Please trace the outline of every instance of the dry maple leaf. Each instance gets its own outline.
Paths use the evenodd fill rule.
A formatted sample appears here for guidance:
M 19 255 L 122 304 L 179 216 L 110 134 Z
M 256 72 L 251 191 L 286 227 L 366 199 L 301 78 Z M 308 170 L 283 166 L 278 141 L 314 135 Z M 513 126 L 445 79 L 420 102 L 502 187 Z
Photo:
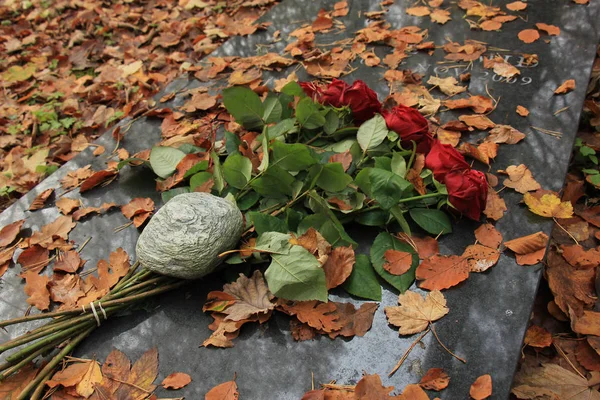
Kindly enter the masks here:
M 550 346 L 552 343 L 552 335 L 545 328 L 536 325 L 532 325 L 527 329 L 524 340 L 524 345 L 540 348 L 544 348 Z
M 446 23 L 451 20 L 450 13 L 448 10 L 438 9 L 437 8 L 433 10 L 429 16 L 432 21 L 442 25 Z
M 524 194 L 524 201 L 530 211 L 538 215 L 551 218 L 571 218 L 573 215 L 573 207 L 570 201 L 561 202 L 561 200 L 555 193 L 548 194 L 544 194 L 540 197 L 531 194 L 528 192 Z
M 189 384 L 192 380 L 189 374 L 179 372 L 175 372 L 164 378 L 161 384 L 165 389 L 173 389 L 177 390 L 182 388 Z
M 497 249 L 478 244 L 467 246 L 462 256 L 467 260 L 471 272 L 483 272 L 493 266 L 499 261 L 500 253 Z
M 0 231 L 0 247 L 5 247 L 13 243 L 16 239 L 25 221 L 26 220 L 22 219 L 5 226 Z
M 34 232 L 30 240 L 30 245 L 38 244 L 43 247 L 49 248 L 56 238 L 67 240 L 69 232 L 77 225 L 70 216 L 60 216 L 53 222 L 42 227 L 40 231 Z
M 49 198 L 54 192 L 54 188 L 50 188 L 45 190 L 36 197 L 32 202 L 28 210 L 31 211 L 39 210 L 39 209 L 43 208 L 46 202 Z
M 421 263 L 416 270 L 416 279 L 420 281 L 419 287 L 429 290 L 440 290 L 449 288 L 467 279 L 469 275 L 470 267 L 466 259 L 460 256 L 454 255 L 443 256 L 441 255 L 434 255 Z
M 499 172 L 508 174 L 508 178 L 504 180 L 503 185 L 507 187 L 515 189 L 518 192 L 523 194 L 529 191 L 534 191 L 542 188 L 541 187 L 540 184 L 534 179 L 530 170 L 523 163 L 518 166 L 511 165 L 504 171 L 497 171 Z
M 406 14 L 410 15 L 415 16 L 421 17 L 429 15 L 431 11 L 428 7 L 424 6 L 418 6 L 416 7 L 411 7 L 406 9 Z
M 477 378 L 473 384 L 471 385 L 469 395 L 475 400 L 484 400 L 492 395 L 492 380 L 491 375 L 487 374 L 481 376 Z
M 226 308 L 220 311 L 218 311 L 226 315 L 225 320 L 238 321 L 244 320 L 260 314 L 266 314 L 275 308 L 275 304 L 271 302 L 273 295 L 269 290 L 261 271 L 255 270 L 251 278 L 246 277 L 243 273 L 239 277 L 234 283 L 224 285 L 223 292 L 230 295 L 233 298 L 234 302 Z
M 475 230 L 475 236 L 478 242 L 485 246 L 496 249 L 498 249 L 503 239 L 502 234 L 491 224 L 483 224 Z
M 74 250 L 70 250 L 62 254 L 60 258 L 55 262 L 53 267 L 54 271 L 60 271 L 68 273 L 74 273 L 85 264 L 86 261 L 81 259 L 79 252 Z
M 575 89 L 576 85 L 575 80 L 573 79 L 569 79 L 562 83 L 554 92 L 556 94 L 565 94 Z
M 441 318 L 450 311 L 446 306 L 446 300 L 441 292 L 435 290 L 427 294 L 425 298 L 421 297 L 418 293 L 408 290 L 404 293 L 399 295 L 398 301 L 400 305 L 385 307 L 385 313 L 389 323 L 398 327 L 400 335 L 408 335 L 420 332 L 428 328 L 429 324 Z
M 343 325 L 339 320 L 339 315 L 335 313 L 336 309 L 336 305 L 332 302 L 324 303 L 316 300 L 310 301 L 289 302 L 280 300 L 278 306 L 281 310 L 290 315 L 295 316 L 301 321 L 318 330 L 321 330 L 328 333 L 342 329 Z
M 441 368 L 430 368 L 427 372 L 420 380 L 419 384 L 423 389 L 439 391 L 445 389 L 449 384 L 450 378 L 446 372 Z
M 504 243 L 507 248 L 513 251 L 516 255 L 516 262 L 520 265 L 534 265 L 540 262 L 544 257 L 548 240 L 548 236 L 541 231 L 536 233 L 511 240 Z
M 528 116 L 530 112 L 529 111 L 528 109 L 520 105 L 519 104 L 516 108 L 516 113 L 521 116 L 524 117 Z
M 489 136 L 485 138 L 485 141 L 501 144 L 505 143 L 508 144 L 515 144 L 519 142 L 527 136 L 525 134 L 512 127 L 508 125 L 497 125 L 489 131 Z
M 29 296 L 26 300 L 28 304 L 37 307 L 40 311 L 44 311 L 48 309 L 50 304 L 50 293 L 47 287 L 49 280 L 47 276 L 40 275 L 32 270 L 24 273 L 23 277 L 26 282 L 24 289 L 25 293 Z
M 538 31 L 534 29 L 526 29 L 521 31 L 520 31 L 518 35 L 518 38 L 525 43 L 529 44 L 534 42 L 539 39 L 540 36 Z
M 239 400 L 239 394 L 237 385 L 235 381 L 229 381 L 218 385 L 212 388 L 205 396 L 205 400 Z
M 323 236 L 315 229 L 311 227 L 302 235 L 297 238 L 292 237 L 292 239 L 290 239 L 290 243 L 294 245 L 299 245 L 303 247 L 307 250 L 317 258 L 321 264 L 325 263 L 331 250 L 331 246 Z
M 335 248 L 332 250 L 323 266 L 323 269 L 325 273 L 327 289 L 335 288 L 345 282 L 352 272 L 355 261 L 355 254 L 352 246 L 345 247 L 341 246 Z
M 429 84 L 439 88 L 443 93 L 449 96 L 453 96 L 460 93 L 464 92 L 467 88 L 463 86 L 458 85 L 458 81 L 453 77 L 442 78 L 431 76 L 427 82 Z
M 588 380 L 556 364 L 543 364 L 540 366 L 522 368 L 516 375 L 512 393 L 516 395 L 519 399 L 537 399 L 541 398 L 572 399 L 600 400 L 600 393 L 588 383 Z
M 385 251 L 384 256 L 386 262 L 383 266 L 384 269 L 391 274 L 396 275 L 401 275 L 405 273 L 409 270 L 412 265 L 412 253 L 397 250 L 389 249 Z
M 94 171 L 91 170 L 91 165 L 87 165 L 74 171 L 68 172 L 66 176 L 61 180 L 61 185 L 65 190 L 72 189 L 79 186 L 81 183 L 94 174 Z

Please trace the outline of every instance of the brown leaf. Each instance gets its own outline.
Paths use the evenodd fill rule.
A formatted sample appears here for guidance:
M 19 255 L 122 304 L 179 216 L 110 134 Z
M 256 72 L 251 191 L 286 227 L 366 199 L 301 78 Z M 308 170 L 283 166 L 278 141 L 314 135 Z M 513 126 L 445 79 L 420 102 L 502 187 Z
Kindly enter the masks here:
M 475 230 L 475 236 L 478 242 L 485 246 L 496 249 L 498 249 L 503 239 L 502 234 L 491 224 L 483 224 Z
M 431 11 L 428 7 L 424 6 L 419 6 L 415 7 L 411 7 L 406 9 L 406 13 L 409 15 L 421 17 L 429 15 Z
M 466 87 L 458 85 L 458 81 L 454 77 L 438 78 L 440 77 L 431 76 L 427 82 L 429 84 L 435 86 L 433 87 L 438 87 L 441 92 L 449 96 L 453 96 L 460 93 L 464 92 L 468 89 Z
M 579 375 L 556 364 L 543 364 L 539 366 L 523 368 L 516 374 L 513 386 L 512 393 L 521 399 L 540 399 L 538 398 L 600 400 L 600 393 L 588 383 L 588 380 L 579 376 Z
M 487 398 L 492 395 L 492 380 L 491 375 L 487 374 L 481 376 L 477 378 L 475 382 L 471 385 L 469 393 L 472 399 L 478 400 L 482 400 Z
M 50 380 L 49 379 L 45 384 L 51 388 L 53 388 L 60 385 L 64 387 L 72 387 L 78 385 L 84 377 L 88 371 L 91 363 L 96 363 L 96 361 L 90 360 L 86 362 L 76 362 L 69 365 L 64 369 L 55 373 Z
M 489 118 L 484 115 L 461 115 L 458 119 L 466 124 L 471 127 L 481 130 L 484 130 L 495 127 L 495 123 L 490 120 Z
M 500 253 L 497 249 L 478 244 L 467 246 L 462 256 L 467 260 L 471 272 L 483 272 L 495 265 L 499 261 Z
M 351 151 L 347 151 L 343 153 L 337 153 L 331 156 L 330 157 L 328 161 L 330 163 L 340 162 L 341 163 L 344 170 L 345 171 L 347 171 L 350 166 L 352 162 L 352 156 L 350 152 Z
M 74 273 L 85 264 L 86 261 L 81 259 L 80 255 L 76 250 L 71 250 L 62 254 L 60 258 L 55 262 L 53 267 L 54 271 L 60 271 L 70 273 Z
M 478 95 L 476 96 L 470 96 L 469 98 L 465 99 L 447 100 L 443 102 L 444 106 L 450 109 L 454 109 L 471 108 L 475 113 L 479 114 L 483 114 L 492 111 L 494 107 L 492 99 L 488 97 Z
M 239 400 L 239 394 L 237 384 L 233 381 L 229 381 L 221 384 L 211 389 L 205 396 L 205 400 Z
M 320 233 L 315 229 L 311 227 L 302 235 L 297 238 L 293 238 L 289 241 L 294 245 L 299 245 L 303 247 L 316 257 L 322 265 L 326 262 L 331 249 L 330 245 Z
M 307 324 L 303 323 L 296 319 L 292 319 L 290 322 L 290 329 L 292 336 L 295 341 L 303 341 L 310 340 L 314 339 L 317 335 L 318 331 Z
M 543 23 L 536 23 L 536 26 L 539 30 L 544 31 L 549 35 L 554 36 L 558 36 L 560 33 L 560 28 L 554 25 L 551 25 Z
M 64 240 L 68 240 L 68 234 L 76 225 L 70 216 L 60 216 L 53 222 L 42 227 L 40 231 L 34 232 L 30 240 L 30 245 L 38 244 L 43 247 L 50 248 L 55 238 L 60 238 Z
M 6 377 L 0 384 L 0 398 L 3 400 L 12 400 L 17 398 L 17 397 L 22 391 L 37 375 L 38 371 L 33 363 L 29 363 L 19 370 L 16 374 Z
M 523 194 L 529 191 L 534 191 L 542 188 L 541 187 L 540 184 L 534 179 L 530 170 L 523 164 L 516 166 L 512 165 L 508 167 L 505 171 L 499 171 L 499 172 L 508 174 L 508 178 L 504 180 L 503 184 L 507 187 L 515 189 L 518 192 Z
M 564 94 L 569 92 L 575 89 L 576 85 L 576 84 L 574 79 L 569 79 L 562 83 L 554 92 L 556 94 Z
M 241 273 L 239 277 L 234 283 L 224 285 L 223 292 L 231 296 L 232 302 L 225 309 L 212 311 L 218 311 L 226 315 L 225 320 L 240 321 L 262 314 L 267 314 L 275 308 L 275 304 L 271 302 L 273 296 L 269 290 L 262 274 L 258 269 L 253 274 L 250 279 Z
M 431 400 L 427 394 L 420 385 L 414 384 L 408 384 L 404 389 L 401 395 L 396 397 L 400 400 Z
M 131 363 L 128 357 L 123 353 L 117 349 L 113 349 L 106 358 L 104 363 L 102 366 L 102 373 L 104 377 L 108 378 L 103 380 L 101 384 L 96 386 L 96 391 L 103 394 L 98 394 L 97 398 L 92 397 L 92 400 L 101 400 L 109 398 L 123 385 L 120 381 L 127 381 L 130 371 Z M 119 380 L 111 379 L 110 378 L 115 378 Z
M 54 190 L 53 188 L 49 188 L 51 189 L 47 189 L 38 195 L 32 202 L 28 210 L 31 211 L 42 209 L 44 206 L 49 197 L 53 194 Z
M 505 242 L 505 246 L 516 254 L 516 260 L 519 265 L 533 265 L 539 263 L 544 257 L 548 240 L 548 236 L 541 231 L 536 233 L 518 238 Z
M 345 247 L 341 246 L 333 249 L 323 267 L 326 278 L 327 289 L 335 288 L 345 282 L 352 272 L 355 261 L 355 255 L 352 246 Z
M 199 110 L 203 111 L 208 110 L 215 106 L 217 102 L 217 96 L 212 96 L 205 92 L 197 92 L 193 94 L 192 98 L 185 103 L 182 107 L 183 110 L 190 113 Z
M 593 248 L 585 251 L 581 245 L 561 245 L 562 254 L 565 259 L 568 263 L 574 267 L 581 269 L 590 268 L 594 268 L 600 264 L 600 250 Z
M 129 400 L 141 400 L 146 398 L 156 387 L 153 383 L 158 373 L 158 352 L 156 348 L 153 348 L 144 353 L 134 364 L 128 376 L 126 381 L 128 384 L 121 385 L 115 393 L 115 398 L 126 398 Z
M 334 331 L 338 331 L 343 328 L 343 324 L 339 320 L 339 315 L 336 314 L 336 305 L 332 302 L 325 303 L 315 300 L 311 301 L 289 302 L 280 300 L 278 308 L 289 315 L 296 316 L 300 321 L 305 323 L 314 328 L 328 333 Z
M 379 306 L 377 303 L 363 303 L 357 310 L 352 303 L 344 303 L 332 302 L 336 307 L 335 313 L 338 317 L 338 323 L 342 325 L 340 330 L 333 331 L 328 333 L 329 337 L 333 339 L 340 335 L 345 337 L 364 336 L 370 329 L 373 322 L 374 314 Z
M 192 380 L 188 374 L 180 372 L 175 372 L 164 378 L 161 384 L 165 389 L 173 389 L 177 390 L 182 388 L 189 384 Z
M 530 113 L 528 109 L 520 105 L 519 104 L 516 108 L 516 113 L 523 117 L 527 117 L 529 114 Z
M 106 260 L 99 260 L 97 265 L 98 277 L 92 276 L 89 277 L 90 281 L 94 286 L 97 289 L 102 292 L 106 292 L 115 285 L 122 277 L 126 275 L 129 270 L 130 265 L 129 256 L 122 248 L 119 248 L 110 254 L 108 263 Z
M 586 207 L 582 209 L 576 209 L 575 213 L 591 224 L 595 226 L 600 228 L 600 206 L 595 206 L 593 207 Z
M 519 142 L 524 139 L 526 135 L 512 127 L 508 125 L 497 125 L 489 131 L 489 136 L 485 138 L 485 141 L 500 144 L 506 143 L 507 144 L 515 144 Z
M 75 274 L 54 274 L 48 283 L 48 287 L 52 301 L 58 302 L 70 307 L 75 306 L 79 298 L 84 296 L 85 292 L 83 291 L 81 278 Z
M 391 274 L 396 275 L 401 275 L 405 273 L 409 270 L 412 265 L 412 253 L 396 250 L 390 249 L 385 251 L 384 257 L 387 262 L 383 266 L 384 269 Z
M 578 316 L 573 309 L 570 309 L 569 315 L 571 320 L 571 329 L 575 332 L 584 335 L 589 335 L 600 336 L 600 312 L 596 312 L 592 311 L 584 310 L 582 315 Z
M 80 193 L 83 193 L 92 189 L 99 185 L 107 182 L 118 175 L 118 170 L 112 170 L 106 169 L 108 170 L 103 170 L 95 172 L 95 173 L 81 183 L 80 189 Z
M 21 266 L 23 271 L 32 271 L 38 273 L 44 269 L 50 262 L 49 254 L 49 250 L 38 245 L 33 245 L 22 252 L 17 259 L 17 261 Z
M 118 206 L 114 203 L 104 203 L 99 207 L 87 207 L 79 209 L 73 213 L 73 220 L 78 221 L 81 219 L 86 217 L 90 214 L 94 213 L 99 214 L 104 214 L 109 210 Z
M 430 368 L 427 372 L 420 380 L 419 384 L 423 389 L 439 391 L 445 389 L 449 384 L 450 378 L 446 372 L 441 368 Z
M 155 208 L 155 202 L 150 198 L 134 198 L 127 204 L 122 206 L 121 209 L 122 212 L 125 217 L 134 221 L 134 226 L 139 227 L 148 219 Z M 144 218 L 134 218 L 137 216 L 141 216 Z
M 58 200 L 57 200 L 55 204 L 62 214 L 67 215 L 71 214 L 73 211 L 81 206 L 80 200 L 63 197 Z
M 13 243 L 16 239 L 25 221 L 26 220 L 22 219 L 5 226 L 0 231 L 0 247 L 4 247 L 8 246 Z
M 24 289 L 25 293 L 29 296 L 26 301 L 29 304 L 39 309 L 40 311 L 44 311 L 48 309 L 50 304 L 50 293 L 46 287 L 50 279 L 46 276 L 40 275 L 33 271 L 29 271 L 22 274 L 26 282 Z
M 380 376 L 376 374 L 372 375 L 364 375 L 360 381 L 357 384 L 354 391 L 355 397 L 356 400 L 375 400 L 386 399 L 390 398 L 389 393 L 395 388 L 391 386 L 389 387 L 383 387 Z
M 416 279 L 421 281 L 418 287 L 430 290 L 440 290 L 449 288 L 467 279 L 469 275 L 470 268 L 467 260 L 460 256 L 452 255 L 446 256 L 438 255 L 434 255 L 421 263 L 416 270 Z
M 473 145 L 474 144 L 464 142 L 458 149 L 462 154 L 469 156 L 487 165 L 490 165 L 490 161 L 494 159 L 497 155 L 498 149 L 498 144 L 491 142 L 485 142 L 477 146 Z
M 441 318 L 450 311 L 446 306 L 446 300 L 441 292 L 434 290 L 426 295 L 425 299 L 415 292 L 408 290 L 404 293 L 399 295 L 398 301 L 400 305 L 385 307 L 385 313 L 389 323 L 398 327 L 400 335 L 408 335 L 424 331 L 428 327 L 430 323 Z
M 450 14 L 451 13 L 447 10 L 436 8 L 431 12 L 430 17 L 432 21 L 442 25 L 446 23 L 450 20 L 451 20 Z
M 520 40 L 527 44 L 532 43 L 539 39 L 540 36 L 538 31 L 534 29 L 526 29 L 519 32 L 518 37 Z
M 507 209 L 505 202 L 498 194 L 495 190 L 489 189 L 484 213 L 487 217 L 496 221 L 503 217 L 504 213 Z
M 540 326 L 535 325 L 531 325 L 526 332 L 524 341 L 524 345 L 528 345 L 533 347 L 542 348 L 549 347 L 552 343 L 552 336 L 547 330 Z
M 551 251 L 548 256 L 545 275 L 557 306 L 567 315 L 572 311 L 577 315 L 582 315 L 584 307 L 593 305 L 595 302 L 595 273 L 594 269 L 579 270 L 568 264 L 563 257 L 554 251 Z
M 576 351 L 576 357 L 578 362 L 585 368 L 590 371 L 600 371 L 600 356 L 594 349 L 586 340 L 583 340 L 578 343 Z
M 78 187 L 81 183 L 93 175 L 95 173 L 91 169 L 91 164 L 86 166 L 78 169 L 74 171 L 68 172 L 66 176 L 62 179 L 61 184 L 62 188 L 66 190 Z

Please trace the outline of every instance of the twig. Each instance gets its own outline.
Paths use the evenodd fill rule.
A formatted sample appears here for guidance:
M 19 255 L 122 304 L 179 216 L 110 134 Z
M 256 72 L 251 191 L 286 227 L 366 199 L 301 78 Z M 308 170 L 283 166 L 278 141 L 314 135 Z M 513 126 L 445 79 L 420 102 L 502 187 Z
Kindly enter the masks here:
M 571 361 L 566 355 L 561 347 L 554 341 L 553 340 L 553 344 L 557 350 L 557 351 L 567 362 L 573 369 L 581 378 L 586 379 L 586 378 L 574 365 Z
M 430 324 L 430 327 L 432 332 L 440 345 L 451 355 L 455 358 L 464 363 L 468 362 L 464 359 L 456 355 L 445 346 L 441 341 L 438 336 L 436 332 L 433 324 Z
M 563 134 L 560 132 L 532 126 L 530 126 L 531 128 L 541 132 L 557 138 L 561 138 Z
M 562 229 L 578 246 L 579 244 L 579 243 L 575 237 L 559 223 L 555 216 L 553 219 L 556 225 Z
M 416 345 L 418 343 L 428 334 L 431 329 L 432 325 L 431 324 L 429 328 L 422 333 L 411 345 L 407 350 L 399 361 L 388 375 L 388 377 L 390 377 L 399 369 L 406 359 L 412 350 Z

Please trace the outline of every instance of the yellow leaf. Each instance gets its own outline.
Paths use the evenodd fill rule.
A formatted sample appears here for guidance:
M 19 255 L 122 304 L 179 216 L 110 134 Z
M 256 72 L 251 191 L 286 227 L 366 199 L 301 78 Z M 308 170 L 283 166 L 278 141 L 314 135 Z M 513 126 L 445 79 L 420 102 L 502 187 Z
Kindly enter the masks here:
M 529 208 L 531 212 L 541 216 L 552 218 L 571 218 L 573 215 L 573 208 L 570 201 L 561 202 L 560 198 L 554 194 L 545 194 L 539 198 L 527 192 L 524 195 L 524 201 Z
M 399 306 L 386 307 L 385 312 L 389 323 L 399 327 L 399 333 L 403 335 L 408 335 L 421 332 L 427 328 L 431 322 L 435 321 L 441 318 L 449 312 L 444 295 L 439 290 L 434 290 L 427 294 L 425 298 L 421 297 L 418 293 L 408 290 L 404 294 L 400 294 L 398 300 Z
M 76 392 L 81 396 L 85 398 L 90 397 L 93 393 L 97 384 L 101 384 L 103 380 L 102 371 L 101 373 L 100 365 L 95 361 L 90 361 L 88 368 L 83 377 L 76 387 Z

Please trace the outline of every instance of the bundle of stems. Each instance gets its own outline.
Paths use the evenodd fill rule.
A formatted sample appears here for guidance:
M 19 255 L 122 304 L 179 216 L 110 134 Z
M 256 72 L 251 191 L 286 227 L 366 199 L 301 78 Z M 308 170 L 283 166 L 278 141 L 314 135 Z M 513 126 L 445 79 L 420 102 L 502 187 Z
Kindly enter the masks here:
M 104 296 L 100 299 L 78 308 L 25 316 L 0 322 L 0 328 L 41 319 L 51 319 L 53 320 L 16 338 L 0 344 L 0 354 L 13 349 L 20 348 L 5 358 L 5 362 L 0 364 L 0 381 L 16 373 L 41 357 L 47 362 L 44 366 L 15 399 L 21 400 L 28 399 L 37 400 L 43 398 L 45 391 L 45 385 L 66 356 L 70 355 L 74 348 L 106 319 L 143 300 L 166 292 L 184 285 L 188 281 L 156 274 L 142 267 L 136 262 L 125 276 Z

